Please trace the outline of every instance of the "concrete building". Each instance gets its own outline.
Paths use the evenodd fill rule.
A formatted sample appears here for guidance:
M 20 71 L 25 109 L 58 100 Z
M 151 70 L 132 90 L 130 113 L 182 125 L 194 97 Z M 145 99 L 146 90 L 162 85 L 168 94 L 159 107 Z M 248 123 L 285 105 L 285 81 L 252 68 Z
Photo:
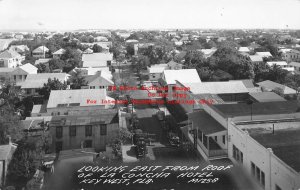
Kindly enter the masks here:
M 268 65 L 271 67 L 275 65 L 280 66 L 281 68 L 290 72 L 294 72 L 295 68 L 287 63 L 288 62 L 282 61 L 269 61 L 271 62 L 267 62 L 267 66 Z
M 300 51 L 293 49 L 283 49 L 279 51 L 282 52 L 282 58 L 288 62 L 288 63 L 293 62 L 300 62 Z
M 99 111 L 94 115 L 88 114 L 84 115 L 68 116 L 54 116 L 49 123 L 50 131 L 53 141 L 52 150 L 58 152 L 62 150 L 67 150 L 85 148 L 94 148 L 96 152 L 105 150 L 107 143 L 111 142 L 118 134 L 119 127 L 118 126 L 118 113 L 116 109 L 104 109 Z

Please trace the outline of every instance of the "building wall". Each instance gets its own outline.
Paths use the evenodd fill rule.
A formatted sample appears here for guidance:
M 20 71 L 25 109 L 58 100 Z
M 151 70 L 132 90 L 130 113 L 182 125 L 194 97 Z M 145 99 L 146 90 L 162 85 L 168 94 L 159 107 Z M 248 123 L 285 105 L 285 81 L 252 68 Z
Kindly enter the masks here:
M 239 129 L 238 127 L 231 123 L 228 127 L 228 133 L 229 137 L 228 144 L 228 155 L 231 160 L 235 163 L 239 163 L 243 167 L 247 173 L 251 175 L 251 162 L 255 164 L 260 170 L 264 172 L 265 176 L 265 187 L 258 183 L 261 189 L 270 190 L 275 190 L 275 183 L 284 190 L 292 190 L 300 188 L 300 177 L 298 173 L 294 171 L 287 165 L 276 157 L 271 150 L 267 149 L 257 142 L 245 132 Z M 237 162 L 233 156 L 233 144 L 240 151 L 243 153 L 243 163 Z M 256 178 L 253 175 L 252 178 Z
M 95 106 L 83 106 L 67 107 L 63 107 L 47 108 L 47 114 L 50 115 L 76 115 L 76 113 L 83 113 L 99 110 L 105 109 L 107 107 L 104 105 L 99 105 Z
M 52 147 L 52 151 L 55 152 L 56 148 L 56 142 L 62 142 L 62 150 L 79 149 L 81 148 L 82 142 L 88 140 L 92 140 L 92 148 L 95 148 L 96 152 L 98 152 L 102 150 L 105 150 L 106 145 L 114 139 L 118 134 L 118 124 L 107 124 L 107 134 L 105 135 L 100 135 L 100 125 L 92 125 L 92 136 L 86 136 L 85 131 L 85 125 L 81 126 L 76 126 L 76 136 L 70 136 L 70 130 L 69 126 L 65 126 L 61 128 L 63 128 L 62 137 L 60 138 L 56 138 L 56 127 L 50 127 L 50 132 L 52 136 L 53 141 Z
M 1 67 L 11 68 L 15 68 L 19 65 L 21 65 L 21 61 L 22 61 L 21 57 L 19 58 L 4 59 L 0 59 L 0 61 L 1 61 L 5 64 Z
M 158 79 L 160 79 L 162 75 L 162 73 L 149 73 L 149 80 L 152 81 L 158 81 Z

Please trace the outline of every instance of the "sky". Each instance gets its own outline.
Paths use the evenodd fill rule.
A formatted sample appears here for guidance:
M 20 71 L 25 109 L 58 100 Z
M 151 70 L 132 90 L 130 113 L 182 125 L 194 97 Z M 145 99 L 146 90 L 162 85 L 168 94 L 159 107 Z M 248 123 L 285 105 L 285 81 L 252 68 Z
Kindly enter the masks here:
M 189 29 L 204 29 L 208 28 L 217 29 L 250 29 L 254 28 L 291 29 L 300 29 L 300 0 L 0 0 L 0 30 L 63 30 L 86 29 Z

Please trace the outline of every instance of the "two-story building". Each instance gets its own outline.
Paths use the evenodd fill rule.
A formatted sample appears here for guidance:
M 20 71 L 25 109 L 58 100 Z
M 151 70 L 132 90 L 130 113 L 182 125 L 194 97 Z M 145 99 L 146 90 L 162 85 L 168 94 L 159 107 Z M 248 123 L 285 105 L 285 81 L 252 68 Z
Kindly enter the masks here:
M 84 79 L 87 83 L 87 86 L 83 86 L 82 88 L 86 88 L 86 87 L 90 89 L 107 89 L 105 90 L 110 91 L 114 85 L 114 82 L 112 80 L 112 76 L 111 74 L 104 71 L 99 71 L 94 75 L 89 75 L 84 77 Z
M 119 129 L 118 118 L 118 113 L 116 109 L 105 109 L 101 110 L 98 110 L 97 114 L 92 115 L 92 112 L 86 114 L 67 116 L 53 116 L 49 124 L 50 130 L 52 137 L 53 141 L 52 150 L 58 152 L 62 150 L 78 149 L 83 148 L 94 148 L 96 152 L 105 150 L 107 144 L 117 137 Z
M 21 86 L 29 74 L 37 74 L 37 68 L 29 63 L 26 64 L 15 68 L 0 68 L 0 78 L 3 82 L 4 80 L 7 81 L 14 82 L 17 86 Z
M 10 68 L 14 68 L 22 64 L 21 62 L 26 59 L 25 58 L 25 57 L 20 55 L 20 54 L 15 51 L 11 50 L 6 50 L 0 53 L 0 68 L 3 67 Z
M 45 46 L 40 46 L 38 47 L 32 51 L 32 56 L 36 58 L 46 58 L 46 56 L 49 51 L 49 49 Z

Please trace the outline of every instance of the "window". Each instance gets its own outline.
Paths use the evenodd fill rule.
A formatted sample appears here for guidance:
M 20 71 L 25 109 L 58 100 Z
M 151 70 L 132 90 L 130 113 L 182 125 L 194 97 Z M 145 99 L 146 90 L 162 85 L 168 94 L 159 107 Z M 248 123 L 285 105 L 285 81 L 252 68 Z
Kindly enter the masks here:
M 265 173 L 261 170 L 260 169 L 260 168 L 256 166 L 252 161 L 251 163 L 251 172 L 252 174 L 260 184 L 264 187 L 265 187 Z
M 62 138 L 63 130 L 64 129 L 60 126 L 58 127 L 56 127 L 56 138 Z
M 264 187 L 265 185 L 265 175 L 263 171 L 261 171 L 261 183 Z
M 70 126 L 69 129 L 69 134 L 71 137 L 76 136 L 76 126 Z
M 15 74 L 14 77 L 15 82 L 17 77 Z
M 223 144 L 225 144 L 226 140 L 226 136 L 224 135 L 223 134 L 222 139 Z
M 100 124 L 100 135 L 107 135 L 107 125 L 105 124 Z
M 85 136 L 92 136 L 92 126 L 85 126 Z
M 244 153 L 240 152 L 240 160 L 242 164 L 243 162 L 243 154 Z
M 90 89 L 95 89 L 95 86 L 90 86 Z
M 19 80 L 22 80 L 22 75 L 19 75 L 18 79 L 19 77 Z
M 85 148 L 92 148 L 92 140 L 86 140 L 85 143 Z
M 61 141 L 57 141 L 56 144 L 56 152 L 58 152 L 62 150 L 62 142 Z
M 255 166 L 253 162 L 251 162 L 251 173 L 254 177 L 255 175 Z
M 217 136 L 215 136 L 215 141 L 217 141 Z
M 155 78 L 154 74 L 152 77 L 153 78 Z
M 234 144 L 233 147 L 233 158 L 237 161 L 241 163 L 243 163 L 243 154 Z

